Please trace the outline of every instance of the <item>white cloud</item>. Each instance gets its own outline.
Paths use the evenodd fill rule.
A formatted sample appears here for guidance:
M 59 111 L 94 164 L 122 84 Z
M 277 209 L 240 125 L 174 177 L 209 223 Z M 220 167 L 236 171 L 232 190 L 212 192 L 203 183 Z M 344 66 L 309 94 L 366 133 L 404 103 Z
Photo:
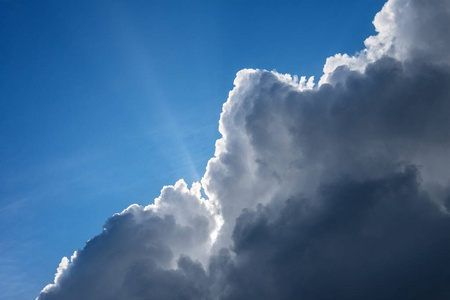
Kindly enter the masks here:
M 450 162 L 447 158 L 450 142 L 450 70 L 449 63 L 450 1 L 390 0 L 373 20 L 378 34 L 365 40 L 366 48 L 355 55 L 339 54 L 327 59 L 319 86 L 314 88 L 314 79 L 245 68 L 238 73 L 220 118 L 219 127 L 222 138 L 217 141 L 215 155 L 209 162 L 201 183 L 194 183 L 190 189 L 182 179 L 173 186 L 164 187 L 154 204 L 144 207 L 133 205 L 108 220 L 102 233 L 88 242 L 71 260 L 63 258 L 52 285 L 45 287 L 38 299 L 262 299 L 261 290 L 272 298 L 281 295 L 285 298 L 324 299 L 333 294 L 344 299 L 360 299 L 371 292 L 384 299 L 421 299 L 428 294 L 432 300 L 450 295 L 446 274 L 450 264 L 446 257 L 450 247 L 447 235 L 449 229 L 450 189 L 446 178 L 450 178 Z M 405 286 L 415 290 L 417 296 L 409 295 Z M 345 264 L 350 268 L 340 275 Z M 208 198 L 202 198 L 201 187 Z M 421 245 L 413 244 L 417 237 Z
M 411 0 L 390 0 L 382 8 L 373 21 L 377 34 L 366 39 L 364 43 L 366 48 L 353 56 L 346 54 L 338 54 L 327 59 L 323 70 L 324 74 L 319 83 L 332 83 L 329 77 L 337 67 L 344 66 L 351 70 L 362 72 L 368 64 L 376 61 L 385 56 L 391 57 L 403 62 L 411 60 L 421 60 L 434 63 L 450 63 L 450 57 L 449 50 L 450 42 L 445 34 L 450 26 L 450 21 L 448 17 L 450 13 L 450 2 L 446 0 L 431 1 Z

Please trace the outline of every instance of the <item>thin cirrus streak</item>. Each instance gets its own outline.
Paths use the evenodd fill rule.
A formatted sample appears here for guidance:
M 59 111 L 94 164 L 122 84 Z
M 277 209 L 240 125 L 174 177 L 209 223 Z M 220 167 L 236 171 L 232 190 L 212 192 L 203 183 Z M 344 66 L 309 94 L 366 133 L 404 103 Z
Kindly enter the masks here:
M 327 59 L 318 87 L 292 76 L 261 70 L 245 69 L 238 73 L 220 118 L 219 127 L 222 138 L 217 141 L 215 155 L 209 162 L 202 180 L 189 188 L 183 180 L 164 188 L 154 204 L 144 207 L 134 205 L 107 220 L 102 233 L 92 239 L 69 259 L 63 258 L 53 283 L 44 288 L 37 299 L 374 299 L 445 299 L 450 297 L 450 214 L 449 152 L 450 142 L 450 38 L 450 1 L 389 0 L 373 20 L 378 34 L 365 40 L 366 48 L 353 56 L 339 54 Z

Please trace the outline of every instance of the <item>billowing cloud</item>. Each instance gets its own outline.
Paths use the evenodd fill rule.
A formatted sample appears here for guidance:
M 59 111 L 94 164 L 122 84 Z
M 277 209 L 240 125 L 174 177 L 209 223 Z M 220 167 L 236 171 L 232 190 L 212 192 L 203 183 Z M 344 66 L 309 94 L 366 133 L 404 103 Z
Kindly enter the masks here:
M 183 180 L 164 188 L 154 204 L 144 207 L 134 205 L 108 219 L 102 233 L 92 239 L 70 259 L 63 258 L 53 283 L 44 288 L 38 299 L 380 299 L 446 299 L 450 297 L 450 159 L 450 51 L 450 1 L 389 0 L 374 20 L 378 34 L 365 40 L 366 49 L 353 56 L 339 54 L 326 60 L 323 77 L 315 88 L 310 80 L 262 70 L 243 70 L 238 73 L 220 118 L 219 128 L 222 138 L 216 142 L 216 156 L 210 160 L 202 180 L 189 188 Z M 202 187 L 207 198 L 201 196 Z
M 178 299 L 201 299 L 196 296 L 203 291 L 203 287 L 195 286 L 204 272 L 199 261 L 206 261 L 210 254 L 208 250 L 212 246 L 211 234 L 215 232 L 216 223 L 213 210 L 200 196 L 200 184 L 194 184 L 190 190 L 184 181 L 180 180 L 173 186 L 164 187 L 159 198 L 153 204 L 146 207 L 132 205 L 120 214 L 116 214 L 107 221 L 101 234 L 88 241 L 84 249 L 76 252 L 70 260 L 63 258 L 55 278 L 55 283 L 45 287 L 38 299 L 138 299 L 151 297 L 161 299 L 174 297 Z
M 317 196 L 313 200 L 301 196 L 293 197 L 281 205 L 273 203 L 243 212 L 237 220 L 233 235 L 233 256 L 228 252 L 222 252 L 220 256 L 214 258 L 210 266 L 212 275 L 217 271 L 224 278 L 222 299 L 448 299 L 450 295 L 448 280 L 450 273 L 450 259 L 448 255 L 450 248 L 450 218 L 439 210 L 426 193 L 420 189 L 417 169 L 406 165 L 403 169 L 381 178 L 368 180 L 344 179 L 322 186 Z
M 445 36 L 450 24 L 449 14 L 450 10 L 448 0 L 422 1 L 418 0 L 389 0 L 375 17 L 373 23 L 378 34 L 367 38 L 364 43 L 366 48 L 353 56 L 345 54 L 338 54 L 327 59 L 324 69 L 324 75 L 321 79 L 321 83 L 330 82 L 329 75 L 338 67 L 344 65 L 350 69 L 363 72 L 367 65 L 385 56 L 392 57 L 400 61 L 409 61 L 433 63 L 450 63 L 450 54 L 448 50 L 450 46 L 450 40 Z

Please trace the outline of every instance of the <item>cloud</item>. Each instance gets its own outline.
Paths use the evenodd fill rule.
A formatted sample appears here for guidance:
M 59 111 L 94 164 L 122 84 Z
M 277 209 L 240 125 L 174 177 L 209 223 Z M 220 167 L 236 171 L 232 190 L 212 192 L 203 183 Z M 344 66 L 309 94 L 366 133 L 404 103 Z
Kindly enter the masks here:
M 219 127 L 222 138 L 217 141 L 215 155 L 209 162 L 201 183 L 196 183 L 189 189 L 183 180 L 164 188 L 154 204 L 146 207 L 134 205 L 108 219 L 102 233 L 92 239 L 70 259 L 64 258 L 55 277 L 55 283 L 44 288 L 38 299 L 310 299 L 444 299 L 450 297 L 449 279 L 450 223 L 450 161 L 448 155 L 450 144 L 450 58 L 449 53 L 450 1 L 389 0 L 374 20 L 378 34 L 365 40 L 366 49 L 353 56 L 339 54 L 327 60 L 319 85 L 314 87 L 311 80 L 262 70 L 245 69 L 238 73 L 220 118 Z M 200 194 L 203 187 L 206 199 Z
M 441 64 L 450 64 L 450 54 L 448 50 L 450 46 L 450 41 L 446 35 L 450 26 L 450 5 L 448 0 L 427 1 L 415 0 L 389 0 L 375 17 L 373 23 L 378 34 L 367 38 L 364 43 L 366 48 L 353 56 L 345 54 L 338 54 L 327 59 L 323 70 L 324 74 L 319 83 L 334 83 L 328 78 L 337 67 L 345 65 L 351 70 L 363 72 L 367 65 L 376 61 L 385 56 L 391 57 L 401 61 L 406 61 L 410 60 Z
M 442 212 L 420 188 L 417 169 L 411 165 L 403 169 L 374 180 L 361 180 L 345 179 L 323 186 L 314 201 L 300 196 L 291 198 L 281 205 L 272 203 L 266 206 L 260 206 L 255 210 L 245 210 L 238 219 L 233 234 L 234 247 L 233 252 L 234 259 L 227 253 L 222 253 L 226 258 L 213 259 L 211 266 L 212 272 L 221 272 L 226 289 L 220 299 L 447 299 L 450 295 L 448 280 L 450 273 L 450 259 L 447 254 L 450 250 L 450 218 Z
M 187 255 L 201 262 L 210 253 L 206 250 L 211 246 L 211 234 L 215 229 L 215 221 L 210 210 L 201 197 L 198 183 L 189 189 L 184 181 L 180 180 L 173 186 L 164 187 L 159 198 L 155 200 L 155 204 L 145 207 L 132 205 L 120 214 L 116 214 L 107 221 L 101 234 L 88 241 L 84 249 L 77 251 L 71 259 L 63 258 L 55 278 L 55 283 L 46 287 L 37 299 L 141 299 L 141 297 L 171 298 L 164 295 L 178 295 L 176 299 L 195 299 L 201 287 L 192 287 L 190 281 L 199 280 L 198 273 L 202 274 L 203 270 L 199 262 L 195 263 Z

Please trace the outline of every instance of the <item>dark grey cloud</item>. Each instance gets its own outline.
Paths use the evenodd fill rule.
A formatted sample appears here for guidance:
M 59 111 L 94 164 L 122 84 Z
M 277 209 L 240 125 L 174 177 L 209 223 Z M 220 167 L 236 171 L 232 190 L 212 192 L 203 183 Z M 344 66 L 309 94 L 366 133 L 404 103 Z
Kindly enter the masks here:
M 201 299 L 207 286 L 206 274 L 200 261 L 209 253 L 202 253 L 210 242 L 210 235 L 214 227 L 214 222 L 207 211 L 195 185 L 189 190 L 183 181 L 179 181 L 173 186 L 165 187 L 153 206 L 143 207 L 134 204 L 124 211 L 109 218 L 105 225 L 102 233 L 87 242 L 85 247 L 74 254 L 70 260 L 64 257 L 55 279 L 55 283 L 45 287 L 37 299 L 46 300 L 61 299 L 183 299 Z M 185 217 L 179 216 L 185 213 Z
M 173 255 L 171 242 L 184 245 L 188 248 L 194 234 L 193 228 L 180 226 L 175 223 L 173 216 L 160 217 L 150 212 L 145 212 L 140 208 L 133 208 L 139 212 L 133 211 L 127 212 L 111 217 L 105 225 L 103 233 L 90 240 L 84 249 L 77 252 L 76 256 L 63 274 L 59 278 L 56 286 L 41 294 L 38 299 L 129 299 L 200 299 L 206 289 L 206 275 L 200 263 L 194 263 L 189 257 L 181 256 L 178 260 L 176 269 L 169 268 Z M 135 215 L 141 215 L 145 220 L 138 220 Z
M 315 88 L 304 79 L 262 70 L 242 70 L 236 75 L 235 86 L 223 107 L 219 127 L 222 137 L 216 144 L 216 154 L 209 162 L 201 183 L 196 183 L 189 189 L 183 180 L 164 188 L 154 204 L 144 207 L 134 205 L 109 219 L 102 233 L 92 239 L 70 259 L 62 259 L 54 283 L 44 288 L 38 299 L 318 299 L 450 299 L 450 123 L 450 60 L 448 54 L 450 23 L 450 1 L 390 0 L 376 17 L 374 23 L 379 33 L 365 41 L 367 48 L 354 56 L 338 55 L 327 60 L 320 85 Z M 207 197 L 202 198 L 201 187 Z
M 315 162 L 326 166 L 328 171 L 337 171 L 351 174 L 359 171 L 354 164 L 367 165 L 371 167 L 367 175 L 374 176 L 374 168 L 378 169 L 380 160 L 395 163 L 400 160 L 415 160 L 426 151 L 433 151 L 437 148 L 447 148 L 450 142 L 450 120 L 448 116 L 450 105 L 448 98 L 450 91 L 450 70 L 448 66 L 414 65 L 403 65 L 394 59 L 386 57 L 368 65 L 364 74 L 337 68 L 336 73 L 347 72 L 345 80 L 333 86 L 325 84 L 317 90 L 299 93 L 293 86 L 288 86 L 277 80 L 275 75 L 269 72 L 263 72 L 259 78 L 263 93 L 255 97 L 253 110 L 246 116 L 246 132 L 249 137 L 261 168 L 268 165 L 267 161 L 282 153 L 280 148 L 288 145 L 298 153 L 293 159 L 298 159 L 302 155 L 303 167 Z M 271 131 L 283 133 L 280 135 L 271 134 Z
M 233 246 L 230 252 L 224 252 L 211 260 L 210 274 L 220 274 L 222 289 L 221 299 L 447 299 L 450 295 L 450 259 L 447 254 L 450 250 L 449 169 L 448 151 L 450 140 L 450 72 L 448 66 L 425 64 L 403 64 L 392 58 L 383 58 L 368 66 L 364 74 L 343 69 L 335 72 L 347 72 L 345 80 L 334 86 L 324 84 L 318 90 L 301 92 L 277 79 L 273 72 L 258 73 L 259 91 L 251 111 L 245 118 L 245 128 L 257 159 L 259 177 L 272 177 L 274 182 L 279 181 L 282 170 L 272 163 L 279 156 L 286 160 L 285 152 L 296 151 L 302 162 L 294 166 L 300 174 L 312 170 L 311 176 L 320 175 L 313 193 L 304 195 L 304 183 L 299 180 L 298 187 L 288 190 L 292 193 L 286 202 L 280 197 L 254 209 L 244 209 L 233 228 Z M 428 170 L 427 175 L 422 174 L 429 166 L 425 163 L 436 159 L 442 165 L 441 171 Z M 429 182 L 444 182 L 439 195 L 429 188 Z M 280 145 L 287 150 L 278 152 Z M 280 135 L 272 135 L 272 130 Z
M 226 288 L 221 299 L 447 299 L 450 295 L 449 277 L 450 273 L 450 217 L 434 204 L 427 193 L 420 188 L 417 168 L 407 165 L 403 170 L 388 175 L 380 179 L 359 181 L 344 179 L 322 187 L 313 205 L 309 199 L 297 197 L 288 200 L 282 205 L 259 206 L 256 210 L 247 210 L 239 217 L 233 234 L 234 246 L 234 259 L 213 259 L 211 266 L 215 272 L 224 272 Z
M 181 243 L 189 239 L 192 234 L 189 228 L 184 228 L 176 225 L 173 217 L 167 216 L 163 218 L 149 214 L 145 222 L 138 222 L 132 213 L 125 213 L 110 218 L 106 224 L 103 233 L 90 240 L 84 249 L 79 251 L 65 273 L 59 278 L 57 287 L 41 295 L 39 299 L 140 299 L 146 282 L 158 282 L 158 289 L 154 290 L 153 295 L 164 295 L 169 291 L 174 294 L 181 294 L 176 290 L 181 288 L 185 294 L 189 291 L 183 289 L 185 279 L 183 267 L 179 273 L 163 269 L 169 265 L 173 255 L 172 251 L 168 246 L 168 240 L 177 240 Z M 171 282 L 177 282 L 177 286 L 170 285 Z M 144 277 L 142 272 L 144 267 L 146 271 Z

